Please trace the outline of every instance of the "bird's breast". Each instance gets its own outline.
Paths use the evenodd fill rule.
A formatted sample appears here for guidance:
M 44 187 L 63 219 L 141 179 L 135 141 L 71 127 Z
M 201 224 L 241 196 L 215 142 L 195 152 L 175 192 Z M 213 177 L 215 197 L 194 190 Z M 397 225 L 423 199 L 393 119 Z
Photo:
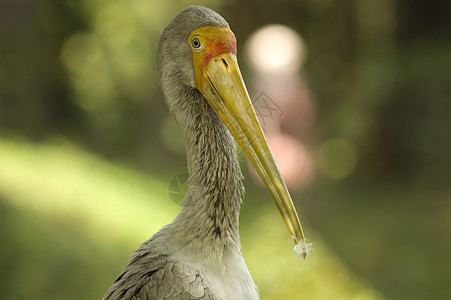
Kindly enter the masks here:
M 216 263 L 207 264 L 203 261 L 190 261 L 186 257 L 178 259 L 188 265 L 198 270 L 201 277 L 205 284 L 217 300 L 239 300 L 244 299 L 251 300 L 255 300 L 259 299 L 257 288 L 253 280 L 241 254 L 231 254 L 226 257 L 225 256 L 222 264 L 214 264 Z

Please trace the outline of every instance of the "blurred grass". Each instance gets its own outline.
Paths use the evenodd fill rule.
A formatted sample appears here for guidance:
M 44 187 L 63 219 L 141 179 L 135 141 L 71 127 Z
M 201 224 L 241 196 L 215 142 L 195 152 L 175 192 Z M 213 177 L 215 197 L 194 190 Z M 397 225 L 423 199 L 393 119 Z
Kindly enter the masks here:
M 356 185 L 354 181 L 323 184 L 304 195 L 303 211 L 309 218 L 312 227 L 319 231 L 351 270 L 369 279 L 375 287 L 383 291 L 390 291 L 389 299 L 448 299 L 451 292 L 451 271 L 449 257 L 451 242 L 448 238 L 451 234 L 451 204 L 450 200 L 451 191 L 449 187 L 414 185 L 404 186 L 397 182 L 369 186 L 364 184 Z
M 167 197 L 167 183 L 154 176 L 142 173 L 91 154 L 66 141 L 56 140 L 39 144 L 35 144 L 16 138 L 0 139 L 0 266 L 1 270 L 0 299 L 100 299 L 126 262 L 129 254 L 163 225 L 171 221 L 179 209 Z M 267 203 L 261 207 L 257 218 L 244 220 L 241 231 L 244 255 L 255 281 L 261 289 L 261 299 L 384 299 L 366 279 L 351 272 L 344 262 L 332 252 L 325 242 L 316 233 L 310 238 L 315 241 L 315 248 L 308 260 L 299 262 L 291 250 L 293 246 L 275 209 Z

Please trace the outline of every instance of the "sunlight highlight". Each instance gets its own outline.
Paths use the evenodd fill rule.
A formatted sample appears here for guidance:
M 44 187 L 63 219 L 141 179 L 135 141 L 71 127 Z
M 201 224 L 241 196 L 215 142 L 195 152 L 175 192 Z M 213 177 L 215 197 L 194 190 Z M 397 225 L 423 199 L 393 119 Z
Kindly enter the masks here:
M 302 66 L 305 59 L 305 46 L 300 36 L 292 29 L 286 26 L 280 25 L 267 25 L 256 32 L 248 39 L 246 50 L 248 56 L 252 64 L 253 68 L 261 72 L 269 72 L 296 73 Z

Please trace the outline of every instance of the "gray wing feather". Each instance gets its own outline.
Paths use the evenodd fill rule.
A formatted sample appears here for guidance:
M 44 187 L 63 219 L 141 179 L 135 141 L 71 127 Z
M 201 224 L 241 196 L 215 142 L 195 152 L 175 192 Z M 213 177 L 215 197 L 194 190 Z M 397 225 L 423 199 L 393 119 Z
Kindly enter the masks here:
M 183 263 L 169 260 L 164 256 L 152 256 L 149 252 L 139 251 L 143 249 L 138 249 L 132 257 L 128 265 L 118 277 L 102 299 L 107 300 L 156 300 L 171 299 L 176 300 L 185 299 L 189 300 L 194 299 L 208 300 L 213 299 L 213 295 L 201 277 L 198 270 Z

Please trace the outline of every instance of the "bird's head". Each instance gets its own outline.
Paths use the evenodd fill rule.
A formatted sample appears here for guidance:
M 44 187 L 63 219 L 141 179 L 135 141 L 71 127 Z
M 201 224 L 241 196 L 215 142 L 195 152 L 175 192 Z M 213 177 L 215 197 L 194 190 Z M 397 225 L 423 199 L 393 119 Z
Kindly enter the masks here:
M 182 93 L 190 94 L 194 91 L 201 94 L 228 129 L 245 153 L 253 165 L 272 196 L 291 234 L 295 240 L 297 252 L 305 258 L 310 246 L 305 241 L 301 225 L 288 190 L 275 162 L 255 113 L 237 62 L 236 53 L 236 39 L 228 24 L 219 14 L 205 7 L 191 6 L 178 14 L 174 19 L 163 31 L 159 41 L 157 62 L 159 82 L 169 107 L 173 111 L 186 100 Z
M 234 36 L 229 28 L 229 24 L 218 14 L 212 10 L 201 6 L 192 6 L 179 13 L 163 31 L 158 42 L 157 65 L 157 70 L 159 82 L 164 94 L 168 96 L 180 87 L 188 89 L 197 89 L 196 79 L 201 79 L 197 77 L 202 66 L 199 62 L 203 62 L 205 67 L 215 52 L 226 52 L 216 48 L 225 42 L 224 32 L 230 34 L 229 39 L 235 46 L 234 52 L 236 53 L 236 41 Z M 170 108 L 174 104 L 170 102 L 173 97 L 165 97 Z

